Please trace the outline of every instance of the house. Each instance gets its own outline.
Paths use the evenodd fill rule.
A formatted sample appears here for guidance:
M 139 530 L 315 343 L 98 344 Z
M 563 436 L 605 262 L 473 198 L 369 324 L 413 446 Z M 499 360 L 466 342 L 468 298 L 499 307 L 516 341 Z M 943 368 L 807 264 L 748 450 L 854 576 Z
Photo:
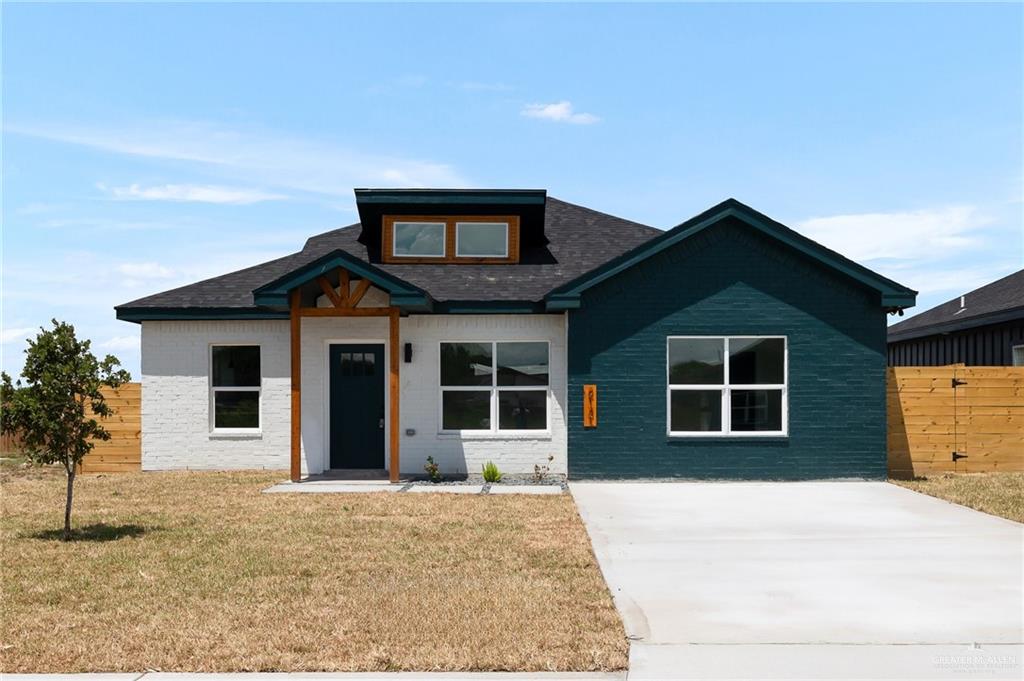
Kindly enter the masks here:
M 961 363 L 970 366 L 1024 366 L 1024 269 L 888 327 L 888 361 L 890 366 L 936 366 Z
M 311 237 L 296 254 L 117 306 L 117 316 L 142 325 L 143 469 L 290 468 L 292 479 L 342 469 L 387 470 L 391 480 L 422 473 L 428 455 L 448 474 L 478 474 L 483 463 L 493 461 L 507 474 L 531 474 L 537 465 L 573 478 L 880 478 L 886 474 L 885 391 L 885 314 L 914 305 L 916 293 L 833 252 L 734 200 L 728 200 L 666 232 L 549 197 L 544 190 L 355 190 L 360 223 Z

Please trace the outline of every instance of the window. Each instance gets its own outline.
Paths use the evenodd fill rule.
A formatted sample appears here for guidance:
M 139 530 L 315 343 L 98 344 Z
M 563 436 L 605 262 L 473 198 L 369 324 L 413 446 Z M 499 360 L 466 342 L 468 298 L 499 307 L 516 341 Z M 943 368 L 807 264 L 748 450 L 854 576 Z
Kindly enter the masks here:
M 382 219 L 382 261 L 386 263 L 430 263 L 505 264 L 519 262 L 519 234 L 520 221 L 518 216 L 397 216 L 385 215 Z
M 444 258 L 445 254 L 446 230 L 446 222 L 395 222 L 393 230 L 393 254 L 397 257 L 419 257 Z
M 503 258 L 508 255 L 508 224 L 504 222 L 457 222 L 456 227 L 456 256 L 461 257 L 494 257 Z
M 1012 358 L 1013 366 L 1024 366 L 1024 345 L 1018 345 L 1012 347 Z
M 260 347 L 256 345 L 214 345 L 211 349 L 211 426 L 216 431 L 257 430 L 260 426 L 260 400 L 261 390 Z
M 547 341 L 522 342 L 445 342 L 440 345 L 441 425 L 442 431 L 545 431 L 548 426 L 549 349 Z
M 669 434 L 674 436 L 755 435 L 785 435 L 787 428 L 787 354 L 785 337 L 668 337 L 668 390 L 667 401 Z

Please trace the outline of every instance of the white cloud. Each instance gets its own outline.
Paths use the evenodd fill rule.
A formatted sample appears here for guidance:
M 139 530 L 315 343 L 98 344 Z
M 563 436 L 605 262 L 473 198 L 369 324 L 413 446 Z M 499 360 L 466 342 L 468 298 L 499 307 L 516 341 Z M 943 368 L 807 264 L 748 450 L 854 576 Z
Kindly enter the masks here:
M 912 211 L 845 214 L 807 219 L 797 224 L 797 229 L 814 240 L 854 260 L 897 259 L 918 260 L 924 257 L 931 257 L 977 246 L 982 240 L 979 232 L 993 221 L 974 206 L 957 205 Z
M 174 277 L 177 272 L 173 269 L 153 262 L 145 262 L 141 263 L 121 263 L 115 269 L 120 273 L 135 279 L 168 279 Z
M 157 185 L 146 187 L 136 184 L 123 187 L 108 187 L 101 183 L 96 186 L 117 199 L 147 200 L 245 205 L 266 201 L 281 200 L 289 198 L 284 195 L 253 189 L 212 185 L 178 184 Z
M 1020 267 L 1013 257 L 1020 247 L 1019 217 L 999 214 L 999 206 L 987 206 L 984 210 L 978 206 L 961 204 L 892 212 L 875 212 L 815 217 L 794 224 L 801 233 L 884 275 L 919 292 L 916 313 L 990 282 Z
M 139 336 L 116 336 L 95 344 L 97 348 L 101 348 L 107 350 L 138 350 L 140 341 Z
M 328 140 L 308 138 L 258 129 L 237 130 L 204 123 L 173 121 L 145 121 L 108 126 L 48 125 L 21 126 L 15 123 L 5 125 L 5 132 L 79 145 L 114 153 L 150 158 L 191 162 L 201 165 L 204 171 L 263 186 L 284 188 L 332 196 L 351 196 L 351 188 L 356 186 L 455 187 L 470 185 L 448 164 L 371 152 L 358 151 Z
M 937 294 L 943 294 L 942 300 L 974 290 L 1020 268 L 1011 259 L 999 262 L 988 262 L 978 265 L 957 266 L 946 262 L 936 263 L 925 263 L 908 267 L 892 266 L 883 266 L 878 269 L 885 275 L 918 291 L 922 296 L 930 299 Z
M 526 104 L 520 114 L 527 117 L 574 124 L 592 124 L 598 122 L 601 118 L 589 113 L 580 113 L 574 112 L 571 102 L 566 99 L 557 103 L 545 104 Z
M 33 327 L 18 327 L 14 328 L 6 328 L 0 331 L 0 343 L 5 344 L 26 339 L 37 330 Z

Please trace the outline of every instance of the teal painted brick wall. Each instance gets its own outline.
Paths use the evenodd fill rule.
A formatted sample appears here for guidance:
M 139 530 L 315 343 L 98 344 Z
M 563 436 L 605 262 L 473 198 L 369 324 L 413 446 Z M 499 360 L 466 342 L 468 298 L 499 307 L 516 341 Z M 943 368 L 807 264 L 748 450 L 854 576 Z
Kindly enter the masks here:
M 581 308 L 569 314 L 569 475 L 573 478 L 641 478 L 764 479 L 885 478 L 886 472 L 885 370 L 886 320 L 877 295 L 739 223 L 724 222 L 584 292 Z M 669 438 L 666 434 L 666 337 L 670 335 L 763 335 L 787 335 L 789 352 L 789 435 L 776 438 Z M 599 427 L 585 430 L 582 423 L 582 390 L 588 382 L 598 385 Z

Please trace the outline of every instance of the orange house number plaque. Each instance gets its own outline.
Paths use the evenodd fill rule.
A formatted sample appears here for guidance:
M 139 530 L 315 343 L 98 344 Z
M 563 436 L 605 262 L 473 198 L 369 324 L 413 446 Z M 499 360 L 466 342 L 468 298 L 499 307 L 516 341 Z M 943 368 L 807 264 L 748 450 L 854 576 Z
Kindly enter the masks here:
M 592 428 L 597 426 L 597 386 L 593 384 L 584 384 L 584 427 Z

